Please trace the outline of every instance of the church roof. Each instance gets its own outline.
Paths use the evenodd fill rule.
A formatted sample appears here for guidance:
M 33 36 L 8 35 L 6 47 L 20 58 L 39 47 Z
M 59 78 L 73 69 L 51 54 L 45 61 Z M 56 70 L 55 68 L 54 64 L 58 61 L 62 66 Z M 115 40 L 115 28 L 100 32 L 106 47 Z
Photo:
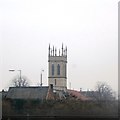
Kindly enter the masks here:
M 6 98 L 17 99 L 45 99 L 47 95 L 48 89 L 50 87 L 46 86 L 41 86 L 43 87 L 10 87 L 6 96 Z
M 84 101 L 89 100 L 93 100 L 89 97 L 87 96 L 85 96 L 78 91 L 74 90 L 67 89 L 67 92 L 72 96 L 77 98 L 75 99 L 79 99 Z

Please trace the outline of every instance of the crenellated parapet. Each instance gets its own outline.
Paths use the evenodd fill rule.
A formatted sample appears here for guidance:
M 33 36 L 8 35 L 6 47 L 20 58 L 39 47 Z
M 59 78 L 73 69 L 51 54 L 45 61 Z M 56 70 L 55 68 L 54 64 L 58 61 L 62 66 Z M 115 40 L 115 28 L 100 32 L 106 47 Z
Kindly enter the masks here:
M 58 52 L 57 54 L 57 48 L 53 46 L 54 47 L 50 47 L 50 43 L 49 45 L 48 52 L 49 50 L 48 55 L 49 56 L 62 56 L 67 57 L 67 45 L 64 49 L 63 45 L 62 43 L 62 48 L 58 50 L 59 54 Z

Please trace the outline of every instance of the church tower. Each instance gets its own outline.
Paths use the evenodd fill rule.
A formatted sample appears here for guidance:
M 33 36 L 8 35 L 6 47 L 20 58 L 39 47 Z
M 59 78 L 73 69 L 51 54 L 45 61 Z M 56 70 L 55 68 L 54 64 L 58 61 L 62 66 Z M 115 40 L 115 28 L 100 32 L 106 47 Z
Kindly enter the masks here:
M 49 86 L 51 84 L 53 84 L 53 89 L 58 90 L 62 90 L 66 91 L 67 87 L 67 48 L 68 47 L 64 48 L 62 43 L 62 46 L 61 51 L 59 48 L 59 54 L 57 54 L 57 50 L 54 46 L 51 48 L 49 43 L 48 54 L 48 82 Z

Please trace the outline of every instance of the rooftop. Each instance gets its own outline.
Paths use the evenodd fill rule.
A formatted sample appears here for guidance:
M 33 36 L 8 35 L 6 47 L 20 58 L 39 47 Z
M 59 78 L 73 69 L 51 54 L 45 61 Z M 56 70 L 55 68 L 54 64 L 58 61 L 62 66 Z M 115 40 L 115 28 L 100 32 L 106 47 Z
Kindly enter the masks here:
M 47 94 L 48 90 L 49 87 L 47 86 L 44 86 L 40 87 L 10 87 L 8 91 L 8 95 L 7 93 L 6 98 L 17 99 L 45 99 Z

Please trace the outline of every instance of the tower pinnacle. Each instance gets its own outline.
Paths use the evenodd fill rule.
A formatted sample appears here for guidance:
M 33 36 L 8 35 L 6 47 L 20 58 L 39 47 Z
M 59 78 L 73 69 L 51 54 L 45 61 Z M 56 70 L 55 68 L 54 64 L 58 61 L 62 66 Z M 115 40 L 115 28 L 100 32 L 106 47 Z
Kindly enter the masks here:
M 57 54 L 56 55 L 57 50 L 55 47 L 55 49 L 55 57 Z
M 54 55 L 54 45 L 53 47 L 53 57 Z
M 66 58 L 67 56 L 67 45 L 66 47 Z
M 63 42 L 62 44 L 62 57 L 63 55 Z
M 49 45 L 49 57 L 50 55 L 50 43 Z

